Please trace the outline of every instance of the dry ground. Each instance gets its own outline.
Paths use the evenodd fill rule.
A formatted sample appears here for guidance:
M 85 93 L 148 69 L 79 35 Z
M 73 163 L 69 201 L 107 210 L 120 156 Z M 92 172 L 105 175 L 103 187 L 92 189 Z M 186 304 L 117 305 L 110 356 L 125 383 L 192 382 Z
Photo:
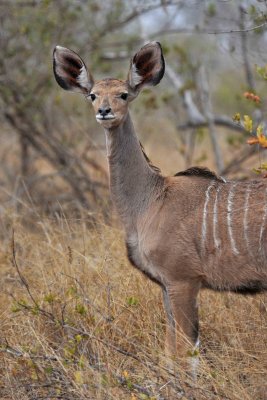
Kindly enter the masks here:
M 265 296 L 249 297 L 203 292 L 200 297 L 201 351 L 198 380 L 193 382 L 180 371 L 178 364 L 175 371 L 169 370 L 163 356 L 164 326 L 165 318 L 159 289 L 131 267 L 127 262 L 121 229 L 100 223 L 88 225 L 88 218 L 86 214 L 79 219 L 58 216 L 54 218 L 42 216 L 36 210 L 21 206 L 19 214 L 12 209 L 1 209 L 0 275 L 1 283 L 0 304 L 0 399 L 184 399 L 207 399 L 260 400 L 267 399 L 267 317 Z

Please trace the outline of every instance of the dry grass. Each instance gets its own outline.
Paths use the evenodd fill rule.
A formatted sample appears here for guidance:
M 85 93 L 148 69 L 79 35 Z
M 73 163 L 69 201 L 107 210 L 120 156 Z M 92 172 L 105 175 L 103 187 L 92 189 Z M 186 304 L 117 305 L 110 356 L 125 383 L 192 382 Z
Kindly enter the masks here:
M 0 345 L 0 399 L 160 399 L 203 399 L 260 400 L 267 399 L 266 369 L 267 365 L 267 316 L 263 295 L 254 298 L 203 292 L 200 299 L 201 337 L 201 356 L 199 370 L 199 379 L 195 382 L 184 376 L 177 365 L 175 373 L 167 369 L 163 354 L 164 328 L 164 313 L 159 289 L 131 267 L 126 260 L 122 232 L 100 223 L 88 227 L 86 214 L 79 220 L 61 217 L 53 219 L 39 215 L 32 210 L 22 209 L 19 215 L 11 210 L 4 209 L 1 218 L 0 271 L 1 284 L 0 305 L 1 340 Z M 14 244 L 11 236 L 14 229 Z

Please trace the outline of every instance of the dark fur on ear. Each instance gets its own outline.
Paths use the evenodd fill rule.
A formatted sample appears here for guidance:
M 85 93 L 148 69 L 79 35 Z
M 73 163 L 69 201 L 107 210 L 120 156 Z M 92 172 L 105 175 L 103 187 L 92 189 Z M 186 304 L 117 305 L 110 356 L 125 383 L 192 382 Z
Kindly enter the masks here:
M 151 42 L 146 45 L 139 50 L 132 59 L 128 76 L 128 82 L 130 87 L 135 91 L 139 91 L 144 86 L 154 86 L 158 84 L 162 78 L 164 74 L 165 68 L 165 64 L 160 43 L 156 42 Z
M 53 53 L 53 67 L 55 78 L 57 82 L 63 89 L 68 90 L 74 91 L 86 94 L 89 94 L 91 89 L 93 85 L 93 79 L 86 67 L 85 64 L 78 54 L 71 50 L 60 46 L 56 46 Z

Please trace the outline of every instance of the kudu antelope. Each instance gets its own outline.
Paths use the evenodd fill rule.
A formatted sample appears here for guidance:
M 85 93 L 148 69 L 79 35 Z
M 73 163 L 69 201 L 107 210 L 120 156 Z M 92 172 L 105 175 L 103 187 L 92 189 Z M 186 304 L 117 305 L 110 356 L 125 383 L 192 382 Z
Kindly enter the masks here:
M 200 289 L 207 288 L 219 291 L 230 291 L 238 293 L 256 293 L 267 289 L 267 181 L 241 182 L 225 181 L 208 170 L 195 167 L 178 173 L 174 176 L 164 177 L 149 161 L 143 151 L 134 129 L 128 109 L 129 103 L 134 100 L 144 87 L 158 85 L 164 74 L 164 60 L 160 44 L 155 41 L 141 48 L 132 59 L 126 81 L 111 78 L 95 81 L 82 60 L 76 53 L 66 48 L 57 46 L 54 51 L 54 71 L 57 82 L 64 89 L 82 93 L 92 102 L 97 121 L 103 126 L 105 133 L 110 175 L 110 185 L 111 195 L 124 226 L 126 237 L 126 245 L 130 262 L 161 287 L 167 316 L 166 343 L 166 352 L 170 355 L 176 354 L 182 358 L 188 351 L 188 346 L 194 347 L 198 341 L 198 323 L 197 296 Z

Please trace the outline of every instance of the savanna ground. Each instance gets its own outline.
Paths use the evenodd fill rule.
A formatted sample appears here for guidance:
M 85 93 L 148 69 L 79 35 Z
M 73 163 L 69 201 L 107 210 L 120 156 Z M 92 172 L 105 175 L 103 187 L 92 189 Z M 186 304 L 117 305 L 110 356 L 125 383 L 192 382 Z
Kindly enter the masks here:
M 107 223 L 100 212 L 93 215 L 85 211 L 72 212 L 59 207 L 55 213 L 44 213 L 28 195 L 22 200 L 10 195 L 10 200 L 2 201 L 1 212 L 0 273 L 1 286 L 0 303 L 0 399 L 185 399 L 223 399 L 262 400 L 267 399 L 266 369 L 267 365 L 267 321 L 266 296 L 245 297 L 225 293 L 221 294 L 203 291 L 200 297 L 200 323 L 201 347 L 198 380 L 193 382 L 176 363 L 171 369 L 164 356 L 165 313 L 163 309 L 160 289 L 129 265 L 126 256 L 122 229 L 113 215 Z
M 199 379 L 195 382 L 184 376 L 177 365 L 177 371 L 169 370 L 163 355 L 165 320 L 160 290 L 131 267 L 127 262 L 121 230 L 99 222 L 88 226 L 86 213 L 79 219 L 63 217 L 49 218 L 22 205 L 19 213 L 12 208 L 2 209 L 1 224 L 1 277 L 0 318 L 1 322 L 0 373 L 0 399 L 155 399 L 189 399 L 193 394 L 196 399 L 266 399 L 267 389 L 266 377 L 267 359 L 267 314 L 264 296 L 244 297 L 227 294 L 217 294 L 205 291 L 200 295 L 201 349 L 199 369 Z

